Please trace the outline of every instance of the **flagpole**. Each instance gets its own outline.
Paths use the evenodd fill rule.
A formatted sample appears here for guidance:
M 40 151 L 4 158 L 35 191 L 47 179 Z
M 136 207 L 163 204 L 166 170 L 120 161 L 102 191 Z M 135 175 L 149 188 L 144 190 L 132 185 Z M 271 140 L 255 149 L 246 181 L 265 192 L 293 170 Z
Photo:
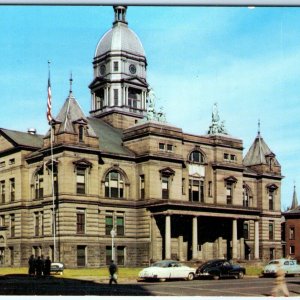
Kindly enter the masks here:
M 53 236 L 53 259 L 55 263 L 56 261 L 56 219 L 55 200 L 54 179 L 54 166 L 53 145 L 53 135 L 54 137 L 52 122 L 53 124 L 53 120 L 51 112 L 51 96 L 50 75 L 50 61 L 48 61 L 48 106 L 47 115 L 50 127 L 50 140 L 51 160 L 51 166 L 52 170 L 51 174 L 52 192 L 52 216 Z

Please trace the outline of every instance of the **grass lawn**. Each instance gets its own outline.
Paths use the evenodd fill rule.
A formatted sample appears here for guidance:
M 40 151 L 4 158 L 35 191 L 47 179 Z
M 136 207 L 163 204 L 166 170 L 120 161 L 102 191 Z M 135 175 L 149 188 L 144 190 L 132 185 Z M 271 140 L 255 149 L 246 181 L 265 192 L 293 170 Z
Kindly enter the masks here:
M 63 278 L 90 277 L 95 277 L 93 276 L 100 277 L 108 277 L 108 268 L 104 267 L 99 268 L 93 268 L 89 269 L 85 268 L 81 269 L 65 269 L 63 275 L 56 275 Z M 121 278 L 133 279 L 137 279 L 139 271 L 143 268 L 131 268 L 119 267 L 118 273 Z M 3 267 L 5 268 L 0 268 L 0 275 L 19 274 L 28 274 L 28 268 L 7 268 Z M 246 266 L 246 274 L 251 276 L 259 276 L 263 268 L 255 266 Z

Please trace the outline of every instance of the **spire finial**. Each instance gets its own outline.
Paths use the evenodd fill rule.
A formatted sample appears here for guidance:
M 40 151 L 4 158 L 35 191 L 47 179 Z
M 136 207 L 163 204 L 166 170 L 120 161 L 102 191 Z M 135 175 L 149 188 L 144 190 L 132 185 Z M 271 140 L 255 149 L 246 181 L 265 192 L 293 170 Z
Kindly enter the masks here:
M 260 136 L 260 128 L 261 122 L 260 124 L 260 119 L 258 119 L 258 136 Z
M 72 94 L 72 84 L 73 80 L 72 75 L 72 71 L 70 74 L 70 80 L 69 78 L 70 82 L 70 94 Z

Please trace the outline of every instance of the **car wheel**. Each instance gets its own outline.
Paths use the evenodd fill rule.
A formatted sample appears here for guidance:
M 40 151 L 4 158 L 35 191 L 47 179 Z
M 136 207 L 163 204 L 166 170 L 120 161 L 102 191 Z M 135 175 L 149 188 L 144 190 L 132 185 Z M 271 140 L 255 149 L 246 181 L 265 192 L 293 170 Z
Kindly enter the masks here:
M 236 276 L 235 274 L 235 278 L 238 279 L 243 279 L 244 278 L 244 274 L 241 270 Z
M 213 279 L 215 280 L 219 280 L 220 279 L 220 275 L 219 274 L 215 274 L 214 276 L 213 274 Z
M 189 281 L 192 281 L 194 278 L 195 277 L 194 273 L 189 273 L 186 279 Z

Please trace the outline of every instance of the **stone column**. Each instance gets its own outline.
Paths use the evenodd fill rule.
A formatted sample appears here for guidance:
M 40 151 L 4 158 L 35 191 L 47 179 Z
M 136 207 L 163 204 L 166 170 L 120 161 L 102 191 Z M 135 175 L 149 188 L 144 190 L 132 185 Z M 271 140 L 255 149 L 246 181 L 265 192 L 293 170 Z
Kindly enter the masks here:
M 165 259 L 171 259 L 171 217 L 170 215 L 166 215 L 165 224 Z
M 180 261 L 184 261 L 183 248 L 183 237 L 181 234 L 178 238 L 178 260 Z
M 194 259 L 194 260 L 198 258 L 198 227 L 197 216 L 193 217 L 192 235 L 192 259 Z
M 240 259 L 243 259 L 244 261 L 245 257 L 245 245 L 244 238 L 241 238 L 240 241 Z
M 151 225 L 150 223 L 151 229 L 151 233 L 150 250 L 150 259 L 154 260 L 155 261 L 157 257 L 157 252 L 156 254 L 157 248 L 156 230 L 156 225 L 155 218 L 152 214 L 151 217 L 151 221 L 150 219 Z
M 237 259 L 237 220 L 235 219 L 233 219 L 232 226 L 232 259 Z
M 254 225 L 255 223 L 254 234 L 254 259 L 259 259 L 259 221 L 257 220 L 255 220 Z
M 222 259 L 224 258 L 223 243 L 223 239 L 224 238 L 220 237 L 218 239 L 218 258 Z

